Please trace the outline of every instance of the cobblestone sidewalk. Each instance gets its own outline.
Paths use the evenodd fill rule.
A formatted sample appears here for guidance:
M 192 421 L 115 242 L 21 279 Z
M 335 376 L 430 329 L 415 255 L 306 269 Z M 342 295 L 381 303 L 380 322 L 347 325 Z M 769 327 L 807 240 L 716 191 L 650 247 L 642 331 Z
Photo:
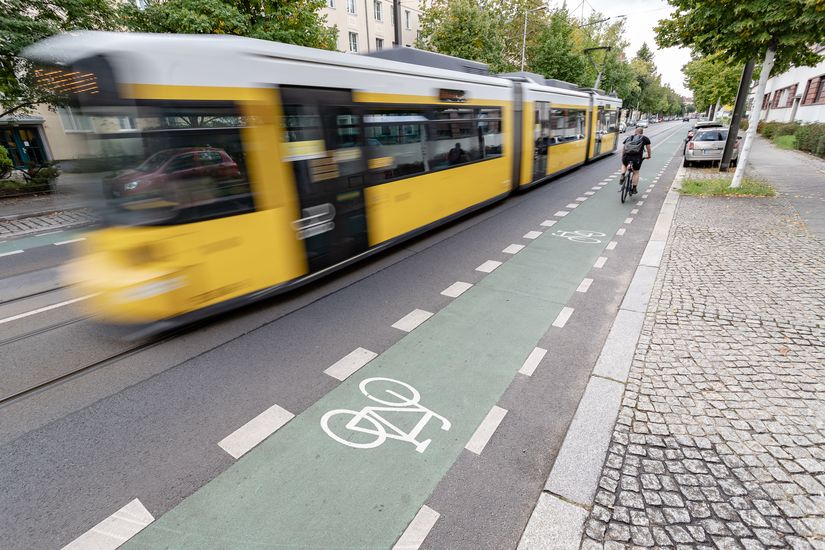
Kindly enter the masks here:
M 705 199 L 682 196 L 647 313 L 624 398 L 592 510 L 587 521 L 582 548 L 764 548 L 825 549 L 825 244 L 810 234 L 793 209 L 780 199 Z
M 7 237 L 15 237 L 52 229 L 62 229 L 90 224 L 94 222 L 95 218 L 90 209 L 79 209 L 53 212 L 46 215 L 26 217 L 14 220 L 0 221 L 0 239 Z

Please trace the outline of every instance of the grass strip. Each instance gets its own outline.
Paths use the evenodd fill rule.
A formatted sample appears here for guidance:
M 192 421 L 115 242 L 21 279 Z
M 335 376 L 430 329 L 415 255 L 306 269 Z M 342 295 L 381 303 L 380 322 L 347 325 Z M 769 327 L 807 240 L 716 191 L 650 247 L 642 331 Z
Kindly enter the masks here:
M 765 182 L 751 178 L 744 178 L 740 187 L 735 189 L 730 188 L 731 179 L 718 176 L 717 178 L 686 179 L 682 183 L 680 191 L 683 195 L 700 196 L 730 196 L 753 197 L 772 197 L 776 195 L 775 189 Z

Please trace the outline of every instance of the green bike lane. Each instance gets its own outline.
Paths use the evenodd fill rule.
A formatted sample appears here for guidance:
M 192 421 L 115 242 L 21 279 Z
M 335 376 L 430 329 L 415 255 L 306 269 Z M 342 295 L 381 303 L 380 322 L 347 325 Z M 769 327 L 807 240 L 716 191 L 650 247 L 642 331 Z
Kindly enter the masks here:
M 274 547 L 319 548 L 391 548 L 463 450 L 483 419 L 499 400 L 541 337 L 545 334 L 620 227 L 624 226 L 635 201 L 620 205 L 615 181 L 598 191 L 528 245 L 479 282 L 238 460 L 235 464 L 136 535 L 126 546 L 135 548 Z M 420 395 L 420 405 L 450 422 L 448 431 L 438 417 L 431 418 L 414 438 L 419 442 L 432 440 L 421 453 L 412 442 L 389 438 L 373 448 L 354 448 L 333 439 L 320 425 L 325 413 L 337 410 L 359 411 L 366 406 L 382 406 L 364 395 L 358 385 L 371 378 L 387 378 L 412 386 Z M 376 440 L 370 420 L 363 420 L 356 425 L 367 432 L 347 430 L 344 414 L 335 416 L 329 427 L 334 434 L 357 445 Z M 419 412 L 381 410 L 379 414 L 402 431 L 408 431 L 423 418 Z M 641 192 L 667 159 L 655 157 L 644 164 Z M 577 231 L 588 231 L 600 242 L 581 242 L 569 239 Z M 384 382 L 374 381 L 369 391 L 385 400 L 396 399 L 392 395 L 373 391 Z M 681 141 L 673 133 L 662 145 Z M 410 394 L 401 386 L 394 386 L 400 394 Z

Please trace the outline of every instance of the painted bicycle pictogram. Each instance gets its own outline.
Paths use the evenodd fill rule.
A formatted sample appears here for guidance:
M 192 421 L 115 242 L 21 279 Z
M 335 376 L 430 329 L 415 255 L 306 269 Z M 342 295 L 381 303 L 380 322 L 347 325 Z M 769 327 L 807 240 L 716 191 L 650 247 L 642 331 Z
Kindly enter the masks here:
M 363 380 L 359 385 L 359 389 L 366 397 L 383 406 L 365 406 L 359 411 L 344 409 L 337 409 L 326 412 L 321 419 L 321 427 L 331 438 L 340 443 L 355 448 L 365 449 L 378 447 L 388 439 L 395 439 L 412 444 L 418 453 L 423 453 L 431 442 L 431 438 L 418 442 L 417 437 L 432 419 L 438 420 L 443 431 L 451 429 L 451 423 L 445 418 L 420 404 L 420 393 L 410 385 L 394 379 L 377 377 Z M 420 419 L 408 432 L 388 420 L 381 413 L 407 413 L 420 415 Z M 350 432 L 349 438 L 334 432 L 331 426 L 332 421 L 338 427 L 346 418 L 350 418 L 343 427 Z M 373 437 L 360 441 L 352 441 L 354 434 L 365 434 Z M 369 391 L 370 384 L 375 394 L 384 389 L 380 398 Z
M 582 230 L 568 231 L 558 230 L 553 233 L 553 236 L 555 236 L 568 239 L 573 242 L 592 244 L 602 243 L 602 241 L 595 237 L 605 237 L 606 234 L 599 232 L 587 230 Z

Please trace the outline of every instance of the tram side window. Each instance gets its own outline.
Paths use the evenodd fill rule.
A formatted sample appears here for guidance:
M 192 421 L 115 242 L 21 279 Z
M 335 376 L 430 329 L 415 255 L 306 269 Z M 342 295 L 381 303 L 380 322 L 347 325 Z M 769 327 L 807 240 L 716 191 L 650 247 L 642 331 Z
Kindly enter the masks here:
M 134 119 L 135 131 L 126 133 L 112 130 L 116 125 L 109 124 L 114 115 L 108 112 L 100 115 L 91 113 L 99 132 L 95 137 L 97 146 L 104 156 L 124 169 L 103 178 L 103 189 L 110 206 L 107 219 L 119 224 L 150 224 L 165 225 L 195 222 L 254 211 L 254 203 L 240 131 L 249 123 L 231 104 L 182 105 L 168 104 L 160 106 L 139 106 L 124 114 Z
M 551 141 L 555 143 L 564 143 L 584 139 L 585 127 L 585 110 L 562 108 L 551 109 L 550 118 Z
M 409 112 L 369 113 L 364 118 L 371 183 L 379 183 L 398 178 L 424 173 L 426 169 L 424 150 L 424 123 L 427 119 L 421 113 Z
M 501 110 L 489 108 L 484 109 L 446 108 L 434 111 L 428 129 L 428 162 L 430 171 L 452 167 L 487 158 L 500 156 L 502 152 Z
M 618 111 L 607 111 L 607 132 L 611 133 L 614 132 L 618 132 L 619 128 L 618 127 Z

